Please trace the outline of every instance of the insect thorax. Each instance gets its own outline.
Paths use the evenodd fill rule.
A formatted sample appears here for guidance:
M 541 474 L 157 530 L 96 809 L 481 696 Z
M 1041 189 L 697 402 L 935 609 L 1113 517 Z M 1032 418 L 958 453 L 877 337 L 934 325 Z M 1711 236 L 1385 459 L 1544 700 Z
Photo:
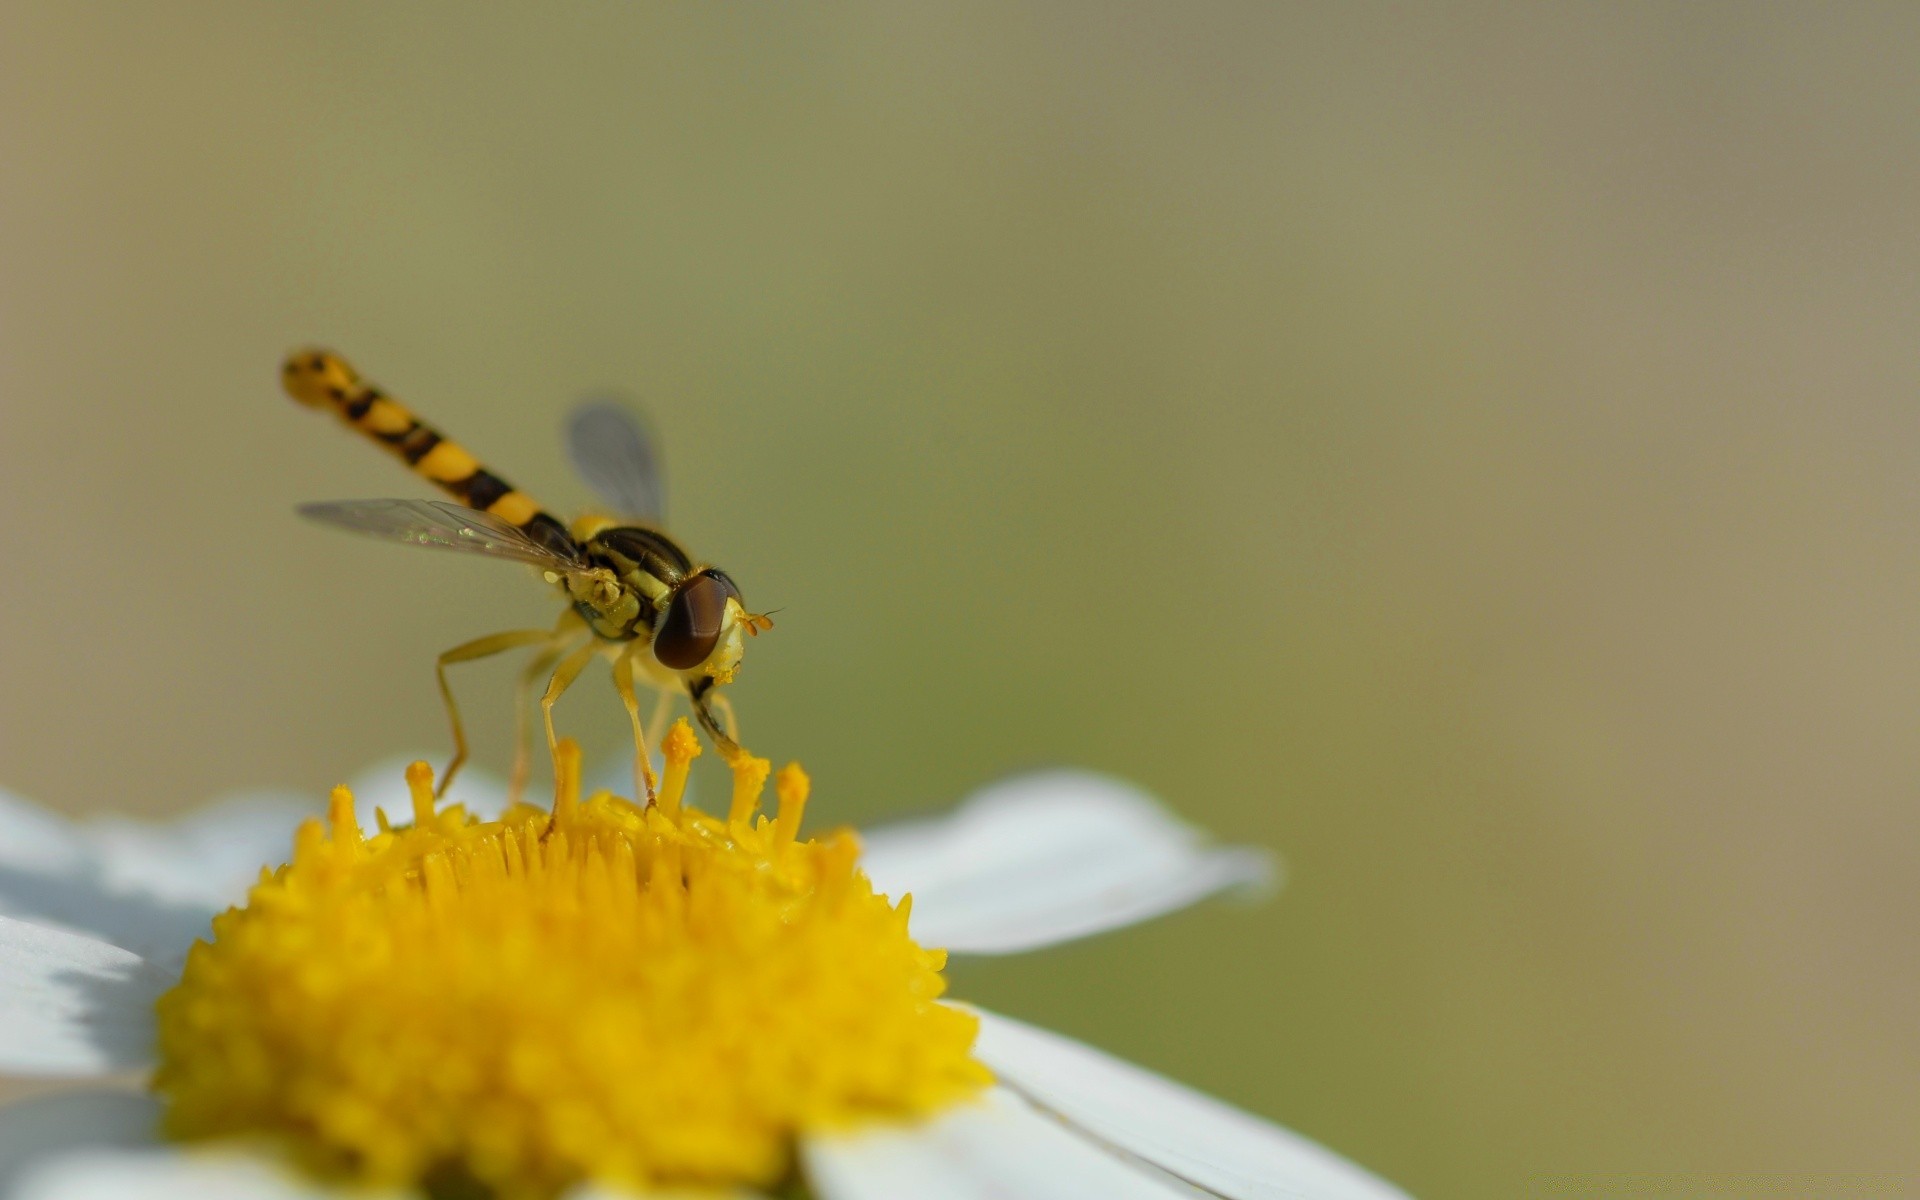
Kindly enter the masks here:
M 600 530 L 584 541 L 584 549 L 595 567 L 610 573 L 614 588 L 597 587 L 589 583 L 568 584 L 576 608 L 598 635 L 611 640 L 627 640 L 651 635 L 674 587 L 694 570 L 691 559 L 674 541 L 657 531 L 635 526 L 621 526 Z

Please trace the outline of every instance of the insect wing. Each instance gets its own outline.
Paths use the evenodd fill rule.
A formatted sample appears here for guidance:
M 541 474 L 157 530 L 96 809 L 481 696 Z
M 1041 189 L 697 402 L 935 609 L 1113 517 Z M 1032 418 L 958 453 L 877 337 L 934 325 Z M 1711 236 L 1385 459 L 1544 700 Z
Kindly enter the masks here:
M 400 499 L 377 499 L 303 504 L 296 509 L 300 515 L 325 524 L 406 544 L 465 552 L 567 573 L 588 568 L 580 555 L 564 555 L 536 541 L 510 523 L 479 510 L 444 502 Z
M 577 471 L 599 498 L 619 515 L 658 524 L 665 518 L 661 470 L 645 426 L 630 410 L 613 401 L 597 400 L 584 403 L 571 414 L 566 427 L 566 448 Z

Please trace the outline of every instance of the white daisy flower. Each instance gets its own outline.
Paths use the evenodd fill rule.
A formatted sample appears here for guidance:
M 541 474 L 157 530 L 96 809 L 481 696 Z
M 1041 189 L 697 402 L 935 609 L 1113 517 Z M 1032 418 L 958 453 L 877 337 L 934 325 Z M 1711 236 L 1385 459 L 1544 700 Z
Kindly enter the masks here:
M 278 1198 L 389 1195 L 616 1198 L 813 1196 L 817 1200 L 1404 1200 L 1403 1192 L 1300 1136 L 1079 1042 L 942 997 L 946 953 L 1009 954 L 1114 929 L 1271 876 L 1265 854 L 1214 846 L 1132 787 L 1068 770 L 1031 775 L 989 787 L 948 816 L 870 833 L 799 837 L 809 783 L 795 765 L 778 773 L 774 814 L 757 811 L 770 764 L 743 756 L 726 820 L 681 803 L 695 741 L 682 723 L 668 739 L 663 784 L 652 809 L 600 792 L 580 798 L 577 749 L 565 742 L 554 808 L 508 807 L 497 784 L 469 779 L 466 804 L 436 807 L 425 764 L 335 794 L 325 822 L 294 797 L 254 797 L 169 822 L 66 821 L 0 793 L 0 1074 L 102 1081 L 0 1109 L 0 1195 L 35 1200 Z

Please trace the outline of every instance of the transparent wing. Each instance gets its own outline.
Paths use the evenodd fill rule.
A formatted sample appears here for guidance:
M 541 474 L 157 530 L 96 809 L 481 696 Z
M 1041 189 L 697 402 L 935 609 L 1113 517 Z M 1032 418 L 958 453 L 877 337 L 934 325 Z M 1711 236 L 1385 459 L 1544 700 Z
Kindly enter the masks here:
M 608 399 L 585 402 L 571 414 L 566 427 L 566 448 L 577 471 L 599 497 L 620 516 L 634 517 L 657 524 L 664 520 L 664 497 L 660 470 L 647 429 L 631 410 Z
M 565 572 L 585 569 L 588 564 L 578 555 L 565 555 L 538 542 L 513 525 L 482 511 L 445 502 L 401 499 L 375 499 L 303 504 L 296 509 L 301 516 L 351 531 L 425 547 L 460 551 Z

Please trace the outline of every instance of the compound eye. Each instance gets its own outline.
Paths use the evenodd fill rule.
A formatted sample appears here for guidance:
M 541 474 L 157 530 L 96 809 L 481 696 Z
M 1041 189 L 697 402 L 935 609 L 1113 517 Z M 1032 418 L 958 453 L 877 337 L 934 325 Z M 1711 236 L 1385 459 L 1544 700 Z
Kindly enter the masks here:
M 673 597 L 652 643 L 653 653 L 657 660 L 669 669 L 686 670 L 697 667 L 711 656 L 721 635 L 729 589 L 713 576 L 702 574 L 686 582 Z
M 741 600 L 741 594 L 736 584 L 727 574 L 717 568 L 708 568 L 705 575 L 720 585 L 725 591 L 727 596 L 735 600 Z

